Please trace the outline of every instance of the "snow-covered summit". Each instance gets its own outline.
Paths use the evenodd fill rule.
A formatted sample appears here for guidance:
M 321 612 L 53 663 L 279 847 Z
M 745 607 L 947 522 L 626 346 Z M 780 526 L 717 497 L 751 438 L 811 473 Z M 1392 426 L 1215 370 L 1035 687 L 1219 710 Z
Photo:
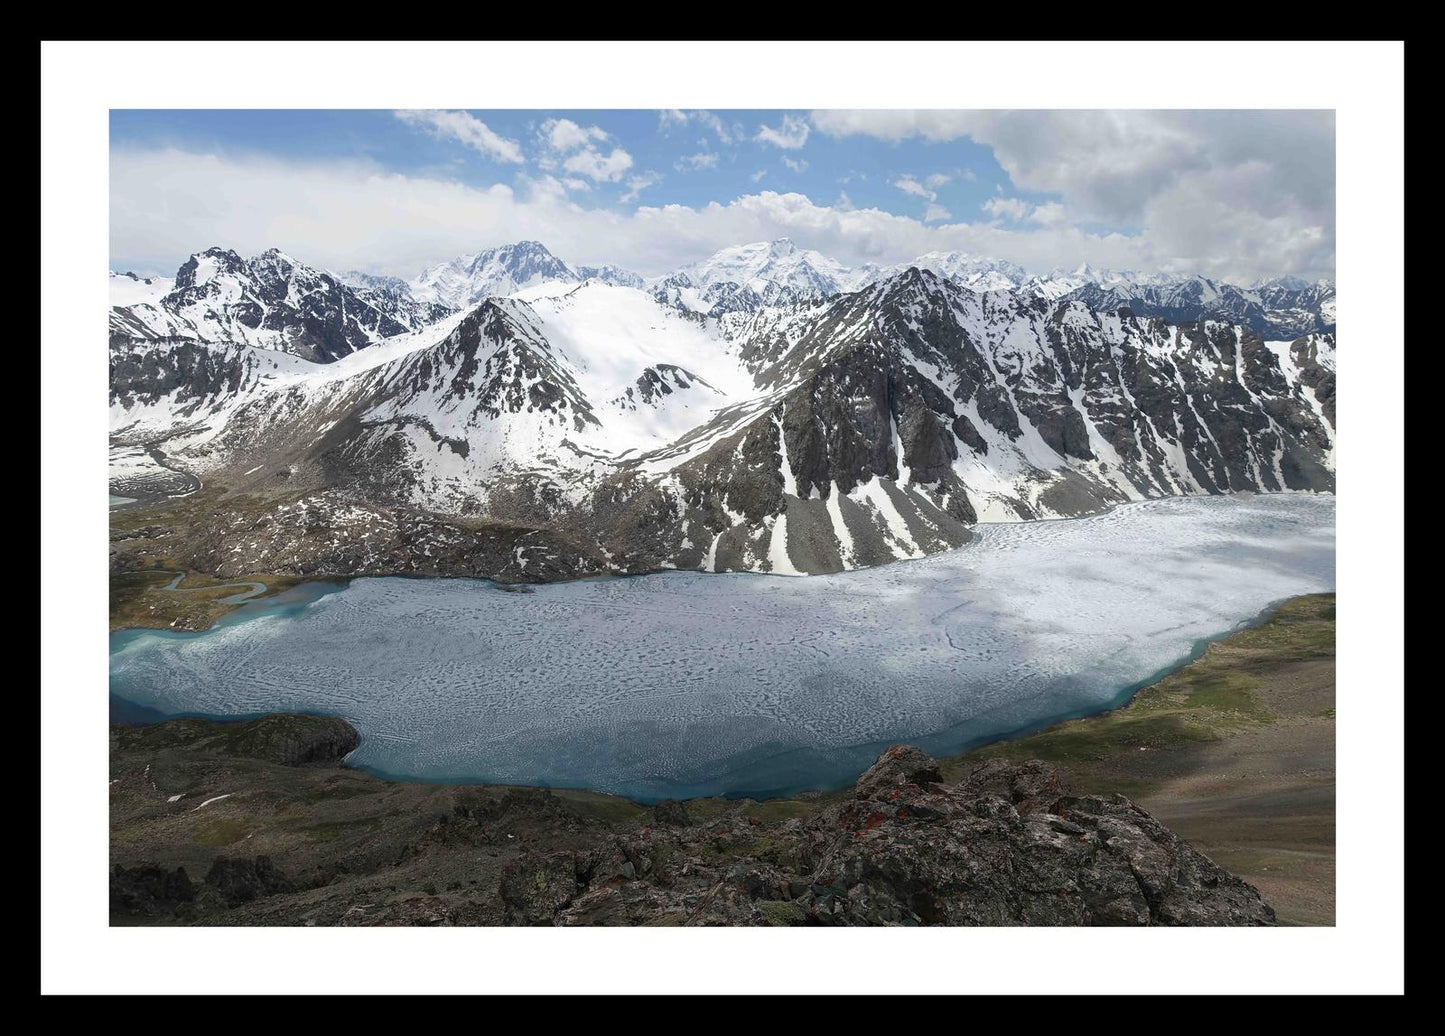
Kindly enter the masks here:
M 438 302 L 454 309 L 468 308 L 488 297 L 507 297 L 527 288 L 548 282 L 577 283 L 590 279 L 636 288 L 642 287 L 644 281 L 639 275 L 612 265 L 571 267 L 540 242 L 528 240 L 499 246 L 431 265 L 410 284 L 411 295 L 418 300 Z

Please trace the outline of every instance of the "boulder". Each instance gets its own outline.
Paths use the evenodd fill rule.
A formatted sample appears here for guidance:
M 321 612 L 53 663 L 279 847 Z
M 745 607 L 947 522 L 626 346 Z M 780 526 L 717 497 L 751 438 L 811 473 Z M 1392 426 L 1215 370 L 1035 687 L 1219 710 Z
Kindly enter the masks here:
M 684 803 L 670 798 L 657 804 L 654 808 L 654 818 L 657 824 L 664 826 L 679 827 L 686 827 L 689 823 L 689 817 Z
M 885 750 L 875 763 L 859 777 L 855 785 L 857 798 L 882 798 L 893 792 L 912 786 L 936 784 L 942 780 L 942 775 L 935 760 L 916 747 L 905 745 L 895 745 Z

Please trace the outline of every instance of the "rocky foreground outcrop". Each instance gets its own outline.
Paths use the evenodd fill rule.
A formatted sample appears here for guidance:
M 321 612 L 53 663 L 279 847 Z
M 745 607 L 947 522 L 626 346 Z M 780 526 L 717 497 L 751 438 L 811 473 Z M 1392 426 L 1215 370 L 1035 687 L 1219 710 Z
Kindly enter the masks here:
M 183 718 L 144 728 L 123 728 L 115 732 L 118 749 L 125 750 L 143 746 L 151 750 L 183 747 L 190 751 L 202 751 L 288 766 L 319 764 L 337 765 L 360 744 L 360 734 L 346 721 L 337 717 L 277 713 L 238 723 L 219 723 L 203 719 Z
M 894 746 L 858 779 L 854 799 L 761 836 L 746 816 L 724 824 L 678 827 L 675 804 L 658 810 L 658 825 L 605 846 L 578 852 L 523 856 L 508 866 L 500 886 L 510 923 L 580 925 L 697 924 L 760 925 L 1273 925 L 1276 917 L 1255 889 L 1224 871 L 1125 798 L 1068 795 L 1054 769 L 1037 762 L 1020 765 L 992 761 L 952 787 L 944 784 L 936 761 L 914 747 Z
M 935 760 L 913 746 L 890 747 L 850 790 L 764 802 L 703 799 L 647 806 L 587 792 L 390 782 L 340 765 L 359 737 L 343 719 L 277 714 L 235 724 L 180 718 L 144 728 L 111 728 L 111 916 L 113 923 L 277 925 L 1271 925 L 1276 917 L 1254 888 L 1223 870 L 1125 798 L 1071 794 L 1053 767 L 989 761 L 950 783 Z

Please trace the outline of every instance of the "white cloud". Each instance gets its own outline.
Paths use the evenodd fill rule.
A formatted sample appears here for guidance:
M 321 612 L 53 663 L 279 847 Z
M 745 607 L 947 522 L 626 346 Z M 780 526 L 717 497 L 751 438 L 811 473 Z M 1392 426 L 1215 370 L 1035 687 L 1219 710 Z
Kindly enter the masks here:
M 1334 114 L 1330 111 L 1209 110 L 1143 111 L 1028 110 L 1024 111 L 815 111 L 809 116 L 817 131 L 832 136 L 864 135 L 892 143 L 917 136 L 933 142 L 969 138 L 990 148 L 1016 189 L 1056 195 L 1063 209 L 1042 209 L 1035 218 L 1081 226 L 1129 226 L 1178 268 L 1237 279 L 1289 273 L 1311 276 L 1333 273 L 1335 237 Z
M 660 182 L 664 178 L 653 170 L 630 177 L 627 182 L 627 190 L 619 196 L 619 202 L 628 203 L 636 200 L 643 190 Z
M 809 167 L 809 163 L 802 159 L 794 160 L 786 156 L 782 156 L 781 161 L 784 166 L 796 173 L 802 173 Z
M 919 182 L 913 175 L 903 175 L 892 182 L 894 187 L 907 194 L 924 199 L 928 203 L 925 207 L 924 222 L 931 223 L 952 218 L 952 213 L 945 207 L 937 202 L 936 188 L 948 183 L 952 179 L 948 175 L 936 173 L 928 176 L 924 182 Z
M 615 182 L 620 180 L 633 163 L 631 155 L 620 147 L 614 147 L 610 153 L 605 155 L 589 147 L 567 157 L 562 164 L 564 169 L 582 176 L 586 176 L 598 182 Z
M 504 138 L 494 132 L 483 122 L 464 111 L 420 110 L 397 110 L 394 115 L 400 120 L 441 138 L 455 140 L 497 161 L 515 164 L 523 162 L 523 155 L 518 142 Z
M 717 165 L 719 158 L 718 153 L 704 152 L 681 157 L 674 166 L 680 171 L 684 171 L 712 168 Z
M 762 124 L 754 138 L 759 143 L 766 143 L 787 150 L 796 150 L 804 147 L 812 127 L 805 118 L 786 113 L 777 129 Z
M 1048 226 L 1058 225 L 1066 222 L 1067 214 L 1065 207 L 1059 202 L 1048 202 L 1036 205 L 1022 199 L 1009 197 L 1001 198 L 996 197 L 987 200 L 980 205 L 981 209 L 996 219 L 1015 221 L 1025 221 Z
M 1026 201 L 1016 198 L 990 198 L 980 205 L 983 211 L 996 218 L 1015 220 L 1024 220 L 1032 210 L 1032 206 Z
M 1034 207 L 1029 218 L 1036 223 L 1047 225 L 1053 225 L 1065 222 L 1066 214 L 1063 204 L 1056 202 L 1048 202 Z
M 664 273 L 731 244 L 787 237 L 850 264 L 902 262 L 929 251 L 954 249 L 1007 258 L 1036 271 L 1088 262 L 1118 268 L 1154 269 L 1163 258 L 1140 236 L 1088 233 L 1076 227 L 1008 228 L 985 223 L 928 223 L 873 208 L 854 209 L 816 204 L 803 194 L 764 191 L 694 208 L 681 205 L 641 206 L 630 212 L 581 206 L 551 177 L 481 188 L 437 177 L 391 173 L 371 163 L 324 161 L 297 162 L 171 150 L 117 148 L 111 154 L 111 257 L 124 268 L 175 270 L 188 254 L 211 245 L 225 245 L 250 256 L 275 245 L 317 266 L 413 276 L 427 263 L 507 242 L 536 238 L 569 262 L 596 264 L 611 262 L 649 274 Z M 1292 239 L 1291 248 L 1304 255 L 1312 247 L 1307 239 Z M 1248 234 L 1251 246 L 1274 228 L 1265 226 Z
M 742 136 L 742 127 L 735 123 L 730 126 L 719 116 L 709 111 L 703 110 L 686 111 L 675 109 L 664 109 L 659 112 L 659 129 L 665 133 L 673 129 L 685 127 L 690 123 L 706 127 L 712 131 L 722 145 L 729 146 Z
M 633 163 L 631 155 L 621 147 L 613 146 L 609 152 L 596 146 L 611 140 L 610 135 L 598 126 L 582 126 L 570 119 L 548 119 L 537 129 L 537 136 L 545 152 L 537 164 L 544 170 L 561 169 L 576 175 L 571 179 L 586 177 L 596 182 L 619 182 Z
M 565 119 L 549 119 L 541 125 L 539 132 L 547 146 L 556 151 L 569 152 L 588 145 L 594 141 L 605 141 L 609 135 L 598 126 L 583 127 L 573 121 Z
M 936 192 L 932 191 L 910 175 L 904 175 L 893 181 L 893 186 L 905 193 L 932 201 L 936 198 Z
M 865 135 L 895 143 L 916 136 L 935 141 L 952 140 L 969 134 L 973 126 L 971 117 L 976 113 L 960 110 L 845 110 L 814 110 L 810 116 L 812 125 L 820 132 L 830 136 Z
M 759 169 L 755 173 L 751 174 L 749 178 L 752 183 L 759 183 L 767 174 L 767 170 L 763 169 Z

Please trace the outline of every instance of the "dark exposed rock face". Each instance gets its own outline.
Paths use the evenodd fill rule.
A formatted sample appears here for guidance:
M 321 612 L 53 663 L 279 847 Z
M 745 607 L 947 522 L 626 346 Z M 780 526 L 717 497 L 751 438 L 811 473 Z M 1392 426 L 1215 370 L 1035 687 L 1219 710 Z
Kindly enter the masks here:
M 737 348 L 761 387 L 778 391 L 750 422 L 672 469 L 681 493 L 627 473 L 605 481 L 592 510 L 577 521 L 599 535 L 611 558 L 627 557 L 634 569 L 667 564 L 768 570 L 777 553 L 759 527 L 787 515 L 787 560 L 803 571 L 826 571 L 956 546 L 965 541 L 982 503 L 963 480 L 967 462 L 1033 472 L 994 506 L 994 516 L 1030 518 L 1089 513 L 1132 498 L 1189 493 L 1333 489 L 1333 337 L 1302 338 L 1283 359 L 1252 329 L 1214 322 L 1175 325 L 1127 312 L 1099 315 L 1078 302 L 1054 303 L 1002 293 L 974 295 L 921 270 L 911 271 L 790 318 L 766 310 L 735 326 Z M 847 496 L 874 480 L 908 530 L 906 542 Z M 717 429 L 738 429 L 738 408 L 730 408 L 690 438 L 701 440 Z M 688 438 L 651 459 L 687 451 Z M 843 497 L 839 514 L 825 513 L 835 495 Z
M 131 343 L 123 337 L 113 336 L 110 357 L 110 386 L 113 400 L 123 406 L 151 403 L 172 395 L 178 402 L 199 408 L 209 401 L 222 400 L 242 392 L 254 378 L 262 360 L 241 347 L 218 349 L 183 340 L 162 343 L 142 342 Z
M 646 368 L 624 395 L 611 402 L 620 408 L 634 410 L 641 405 L 655 405 L 665 397 L 675 392 L 698 388 L 704 394 L 716 394 L 716 390 L 703 379 L 685 368 L 670 363 L 661 363 Z
M 195 746 L 224 754 L 290 766 L 337 764 L 359 744 L 359 734 L 349 723 L 337 717 L 296 714 L 269 714 L 253 720 L 231 723 L 186 718 L 174 719 L 150 726 L 121 730 L 114 733 L 120 747 L 128 751 L 146 751 Z
M 1272 925 L 1275 916 L 1254 888 L 1226 873 L 1124 797 L 1069 796 L 1055 771 L 1042 764 L 988 763 L 954 786 L 945 786 L 936 762 L 915 747 L 895 745 L 857 781 L 854 799 L 760 835 L 746 817 L 724 825 L 648 830 L 599 848 L 548 854 L 525 854 L 507 866 L 499 890 L 511 924 L 1005 925 Z
M 275 332 L 286 351 L 326 364 L 370 345 L 381 338 L 402 334 L 428 324 L 449 312 L 446 307 L 417 303 L 399 291 L 353 286 L 332 275 L 300 264 L 274 248 L 247 260 L 230 250 L 214 248 L 191 257 L 177 272 L 173 291 L 162 300 L 160 308 L 178 318 L 215 327 L 233 323 L 252 332 Z
M 265 716 L 238 726 L 228 739 L 227 750 L 235 754 L 291 766 L 338 763 L 359 745 L 359 733 L 346 721 L 336 717 L 276 714 Z
M 274 894 L 292 892 L 293 884 L 272 862 L 268 856 L 258 856 L 251 858 L 231 858 L 217 857 L 205 879 L 206 885 L 215 891 L 227 905 L 233 906 Z
M 158 915 L 173 912 L 194 900 L 196 896 L 195 888 L 183 867 L 170 870 L 151 864 L 132 867 L 115 866 L 111 873 L 109 889 L 110 913 L 115 916 Z

